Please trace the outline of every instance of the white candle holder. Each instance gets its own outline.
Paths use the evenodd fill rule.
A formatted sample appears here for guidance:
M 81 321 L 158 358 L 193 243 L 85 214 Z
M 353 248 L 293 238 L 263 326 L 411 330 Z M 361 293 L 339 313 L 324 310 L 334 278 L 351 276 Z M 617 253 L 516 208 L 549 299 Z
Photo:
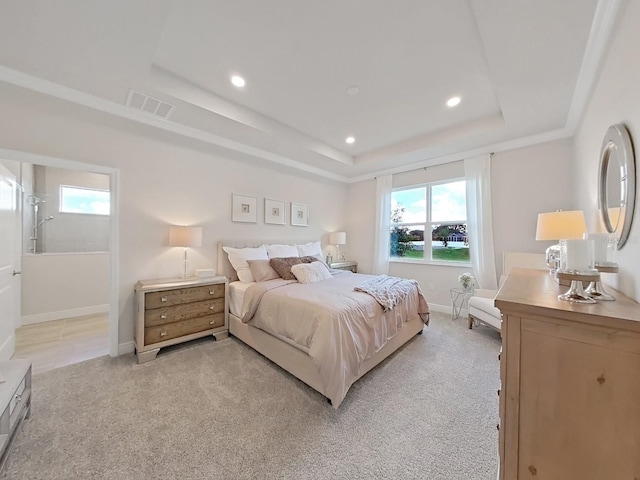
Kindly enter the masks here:
M 591 274 L 594 269 L 593 240 L 584 239 L 568 239 L 560 241 L 561 250 L 560 253 L 560 267 L 557 271 L 572 273 L 580 273 Z

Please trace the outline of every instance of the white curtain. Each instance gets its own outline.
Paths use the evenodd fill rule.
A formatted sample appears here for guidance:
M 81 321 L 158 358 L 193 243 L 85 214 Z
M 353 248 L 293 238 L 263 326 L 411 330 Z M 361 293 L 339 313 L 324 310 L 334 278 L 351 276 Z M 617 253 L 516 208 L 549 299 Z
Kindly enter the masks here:
M 374 243 L 373 274 L 380 275 L 389 273 L 390 233 L 391 202 L 392 182 L 392 174 L 387 175 L 380 175 L 376 177 L 376 231 Z
M 464 166 L 466 181 L 467 222 L 470 254 L 477 286 L 484 289 L 497 289 L 497 283 L 493 235 L 492 211 L 491 202 L 491 178 L 490 155 L 484 155 L 464 160 Z

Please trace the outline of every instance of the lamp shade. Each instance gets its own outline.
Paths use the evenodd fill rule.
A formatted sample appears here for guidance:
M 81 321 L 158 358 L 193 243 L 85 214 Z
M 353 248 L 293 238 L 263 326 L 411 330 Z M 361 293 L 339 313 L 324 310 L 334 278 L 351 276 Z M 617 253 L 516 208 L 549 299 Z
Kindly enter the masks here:
M 583 211 L 578 210 L 576 211 L 561 211 L 541 213 L 538 215 L 536 235 L 536 240 L 551 240 L 555 241 L 563 239 L 581 239 L 586 231 L 586 224 Z
M 332 232 L 331 234 L 330 232 L 329 244 L 334 245 L 345 245 L 346 243 L 346 232 Z
M 169 246 L 188 247 L 201 247 L 202 243 L 202 227 L 194 226 L 170 226 L 169 235 Z

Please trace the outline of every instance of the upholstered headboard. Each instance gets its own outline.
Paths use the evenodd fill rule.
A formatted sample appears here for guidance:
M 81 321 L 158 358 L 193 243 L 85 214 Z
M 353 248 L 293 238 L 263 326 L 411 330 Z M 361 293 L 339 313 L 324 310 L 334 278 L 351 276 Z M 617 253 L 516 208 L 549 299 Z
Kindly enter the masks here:
M 231 281 L 239 280 L 237 274 L 228 259 L 228 255 L 223 249 L 224 246 L 236 248 L 243 248 L 247 247 L 254 248 L 263 245 L 268 245 L 281 244 L 288 245 L 305 244 L 311 242 L 317 242 L 319 239 L 305 240 L 286 240 L 270 239 L 268 240 L 260 239 L 250 240 L 223 240 L 218 242 L 217 255 L 217 274 L 226 276 Z

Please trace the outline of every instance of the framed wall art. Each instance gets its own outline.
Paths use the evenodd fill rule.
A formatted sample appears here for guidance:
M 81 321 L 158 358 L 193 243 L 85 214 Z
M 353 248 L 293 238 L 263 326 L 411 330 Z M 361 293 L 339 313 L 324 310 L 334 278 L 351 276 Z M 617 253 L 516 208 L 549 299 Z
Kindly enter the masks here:
M 306 204 L 291 202 L 291 225 L 296 226 L 308 226 L 309 206 Z
M 283 201 L 279 201 L 265 198 L 264 211 L 265 216 L 264 220 L 265 224 L 272 224 L 285 225 L 285 204 Z
M 232 194 L 232 221 L 234 222 L 257 223 L 257 198 L 254 197 Z

